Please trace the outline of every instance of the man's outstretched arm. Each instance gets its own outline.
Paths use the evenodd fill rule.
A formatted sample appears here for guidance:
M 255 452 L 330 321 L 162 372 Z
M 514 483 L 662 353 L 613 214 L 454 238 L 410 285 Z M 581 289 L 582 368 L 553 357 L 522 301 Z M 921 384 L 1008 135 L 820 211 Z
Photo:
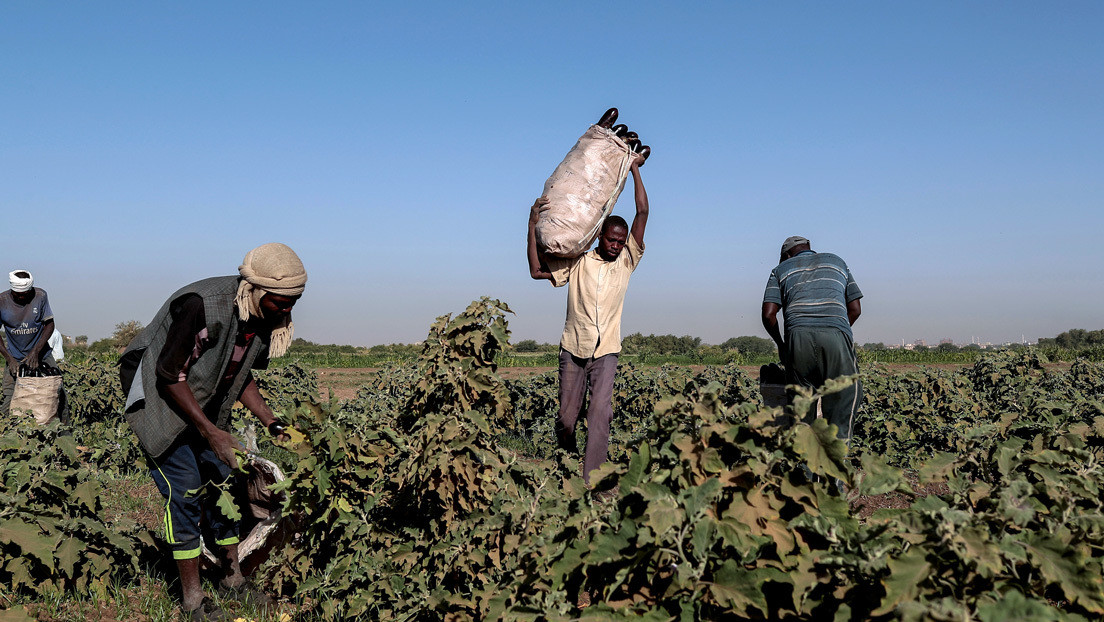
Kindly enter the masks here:
M 644 243 L 644 235 L 649 213 L 649 204 L 647 194 L 640 174 L 638 162 L 635 159 L 630 168 L 634 182 L 634 193 L 636 205 L 636 213 L 631 226 L 631 234 L 634 238 L 639 246 L 643 247 Z
M 527 255 L 531 278 L 538 280 L 552 280 L 552 274 L 543 258 L 542 254 L 537 246 L 535 229 L 540 213 L 547 209 L 549 200 L 543 196 L 536 200 L 531 209 L 531 213 L 528 224 L 527 245 Z

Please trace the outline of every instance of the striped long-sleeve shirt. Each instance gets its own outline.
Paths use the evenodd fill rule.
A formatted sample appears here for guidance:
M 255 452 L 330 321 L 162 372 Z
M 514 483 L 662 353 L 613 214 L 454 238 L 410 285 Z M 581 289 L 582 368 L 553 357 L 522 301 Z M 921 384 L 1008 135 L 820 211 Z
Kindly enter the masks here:
M 763 302 L 779 304 L 782 308 L 786 333 L 801 327 L 837 327 L 850 337 L 852 333 L 847 313 L 846 303 L 862 298 L 862 294 L 845 262 L 839 257 L 830 253 L 817 253 L 810 250 L 801 253 L 781 263 L 772 270 L 765 290 Z

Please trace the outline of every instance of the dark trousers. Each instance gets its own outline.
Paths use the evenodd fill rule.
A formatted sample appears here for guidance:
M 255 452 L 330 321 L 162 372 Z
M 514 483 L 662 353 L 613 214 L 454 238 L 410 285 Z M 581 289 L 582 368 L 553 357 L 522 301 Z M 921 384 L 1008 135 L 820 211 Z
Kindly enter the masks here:
M 612 395 L 618 360 L 618 354 L 610 354 L 598 358 L 580 359 L 561 348 L 559 363 L 559 414 L 556 427 L 557 438 L 561 447 L 570 451 L 575 451 L 575 427 L 589 387 L 590 395 L 586 413 L 587 429 L 587 439 L 583 467 L 583 478 L 588 484 L 591 471 L 597 468 L 607 460 L 610 425 L 613 416 Z
M 787 359 L 786 363 L 787 383 L 818 389 L 828 379 L 859 373 L 852 340 L 837 328 L 799 328 L 788 332 L 786 341 Z M 855 382 L 852 386 L 840 392 L 825 396 L 820 400 L 821 412 L 828 423 L 837 425 L 839 438 L 849 443 L 851 438 L 855 414 L 862 401 L 861 383 Z M 806 422 L 810 422 L 817 417 L 815 403 L 810 412 L 796 414 Z
M 153 480 L 166 501 L 164 520 L 165 538 L 173 552 L 175 559 L 191 559 L 201 554 L 201 522 L 211 529 L 217 545 L 238 544 L 239 523 L 226 517 L 216 506 L 218 495 L 213 486 L 201 491 L 205 483 L 223 483 L 233 474 L 230 467 L 219 460 L 207 442 L 195 432 L 186 432 L 158 459 L 148 458 Z

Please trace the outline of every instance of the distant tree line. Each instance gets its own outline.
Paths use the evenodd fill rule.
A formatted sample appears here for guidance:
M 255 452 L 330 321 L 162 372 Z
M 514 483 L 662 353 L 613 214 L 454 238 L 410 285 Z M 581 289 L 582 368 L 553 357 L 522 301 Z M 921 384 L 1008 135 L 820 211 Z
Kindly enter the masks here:
M 1104 346 L 1104 329 L 1098 330 L 1072 329 L 1061 333 L 1053 338 L 1040 338 L 1037 344 L 1041 347 L 1057 347 L 1069 349 L 1079 349 L 1097 346 Z
M 701 337 L 635 333 L 622 338 L 622 350 L 625 355 L 639 357 L 639 361 L 664 361 L 664 357 L 676 357 L 683 362 L 702 362 L 709 363 L 738 362 L 742 365 L 758 365 L 767 360 L 777 360 L 777 351 L 773 341 L 762 337 L 746 336 L 727 338 L 718 345 L 703 344 Z M 297 337 L 291 344 L 290 357 L 313 359 L 321 365 L 376 365 L 371 360 L 406 360 L 415 358 L 422 350 L 422 344 L 382 344 L 369 347 L 329 344 L 325 345 Z M 91 355 L 115 355 L 124 350 L 143 328 L 140 321 L 133 319 L 116 324 L 112 336 L 89 343 L 86 335 L 65 338 L 66 353 L 79 357 Z M 1098 353 L 1104 345 L 1104 330 L 1089 330 L 1073 328 L 1052 338 L 1039 338 L 1039 347 L 1080 351 L 1077 356 L 1089 356 L 1083 351 L 1095 348 Z M 959 361 L 981 348 L 975 344 L 959 347 L 952 344 L 941 344 L 933 347 L 917 346 L 910 350 L 927 357 L 947 355 L 947 360 Z M 559 344 L 549 344 L 532 339 L 521 339 L 507 351 L 515 355 L 555 355 L 560 349 Z M 879 340 L 860 345 L 858 349 L 868 352 L 869 360 L 896 360 L 902 358 Z M 1023 348 L 1020 344 L 1010 344 L 1007 349 Z
M 762 337 L 744 336 L 730 338 L 718 345 L 705 344 L 701 338 L 686 335 L 678 336 L 672 334 L 660 335 L 647 335 L 637 332 L 622 338 L 622 352 L 628 355 L 636 355 L 643 354 L 669 356 L 694 356 L 706 354 L 736 352 L 747 355 L 773 355 L 776 351 L 773 341 Z M 558 344 L 542 343 L 532 339 L 526 339 L 513 344 L 512 351 L 516 353 L 539 353 L 556 352 L 559 348 Z
M 700 337 L 646 334 L 637 332 L 622 338 L 622 352 L 628 355 L 686 356 L 710 356 L 738 354 L 748 357 L 771 357 L 777 354 L 775 345 L 771 339 L 754 336 L 732 337 L 717 345 L 705 344 Z M 291 353 L 295 356 L 365 355 L 401 359 L 415 357 L 421 352 L 421 344 L 382 344 L 369 347 L 332 344 L 320 344 L 296 337 L 292 344 Z M 132 320 L 116 324 L 112 336 L 89 343 L 87 336 L 81 335 L 67 341 L 67 347 L 90 352 L 121 352 L 144 327 L 139 321 Z M 1041 338 L 1037 344 L 1041 347 L 1055 347 L 1073 350 L 1104 346 L 1104 330 L 1071 329 L 1051 338 Z M 512 345 L 512 353 L 556 353 L 559 348 L 558 344 L 542 343 L 532 339 L 524 339 Z M 932 347 L 916 346 L 913 351 L 948 352 L 966 352 L 981 349 L 976 343 L 960 347 L 950 343 L 943 343 Z M 863 350 L 874 352 L 888 350 L 883 342 L 869 342 L 858 347 Z M 1012 344 L 1009 348 L 1019 348 L 1021 344 Z
M 981 346 L 976 344 L 970 344 L 959 347 L 952 343 L 941 343 L 935 346 L 918 345 L 913 346 L 912 350 L 923 352 L 927 351 L 934 352 L 965 352 L 977 350 L 981 350 Z M 859 345 L 859 349 L 875 352 L 882 351 L 890 349 L 882 342 L 872 342 Z M 1011 344 L 1009 348 L 1023 347 L 1020 344 Z

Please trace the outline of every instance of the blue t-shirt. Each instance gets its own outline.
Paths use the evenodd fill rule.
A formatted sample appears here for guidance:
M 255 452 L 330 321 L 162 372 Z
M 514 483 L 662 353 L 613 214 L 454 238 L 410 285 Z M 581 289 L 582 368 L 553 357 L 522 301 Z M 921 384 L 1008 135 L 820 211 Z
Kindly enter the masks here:
M 8 352 L 18 360 L 23 360 L 40 338 L 45 323 L 54 317 L 45 291 L 39 288 L 34 288 L 35 297 L 25 305 L 19 305 L 15 303 L 10 289 L 0 292 L 0 318 L 7 341 Z M 51 349 L 46 345 L 41 352 L 43 357 L 50 353 Z
M 862 294 L 843 260 L 832 253 L 819 253 L 809 250 L 792 257 L 781 263 L 772 270 L 765 290 L 763 302 L 777 304 L 782 307 L 785 329 L 787 333 L 796 328 L 805 327 L 837 327 L 850 337 L 852 333 L 847 313 L 847 303 L 861 298 Z

